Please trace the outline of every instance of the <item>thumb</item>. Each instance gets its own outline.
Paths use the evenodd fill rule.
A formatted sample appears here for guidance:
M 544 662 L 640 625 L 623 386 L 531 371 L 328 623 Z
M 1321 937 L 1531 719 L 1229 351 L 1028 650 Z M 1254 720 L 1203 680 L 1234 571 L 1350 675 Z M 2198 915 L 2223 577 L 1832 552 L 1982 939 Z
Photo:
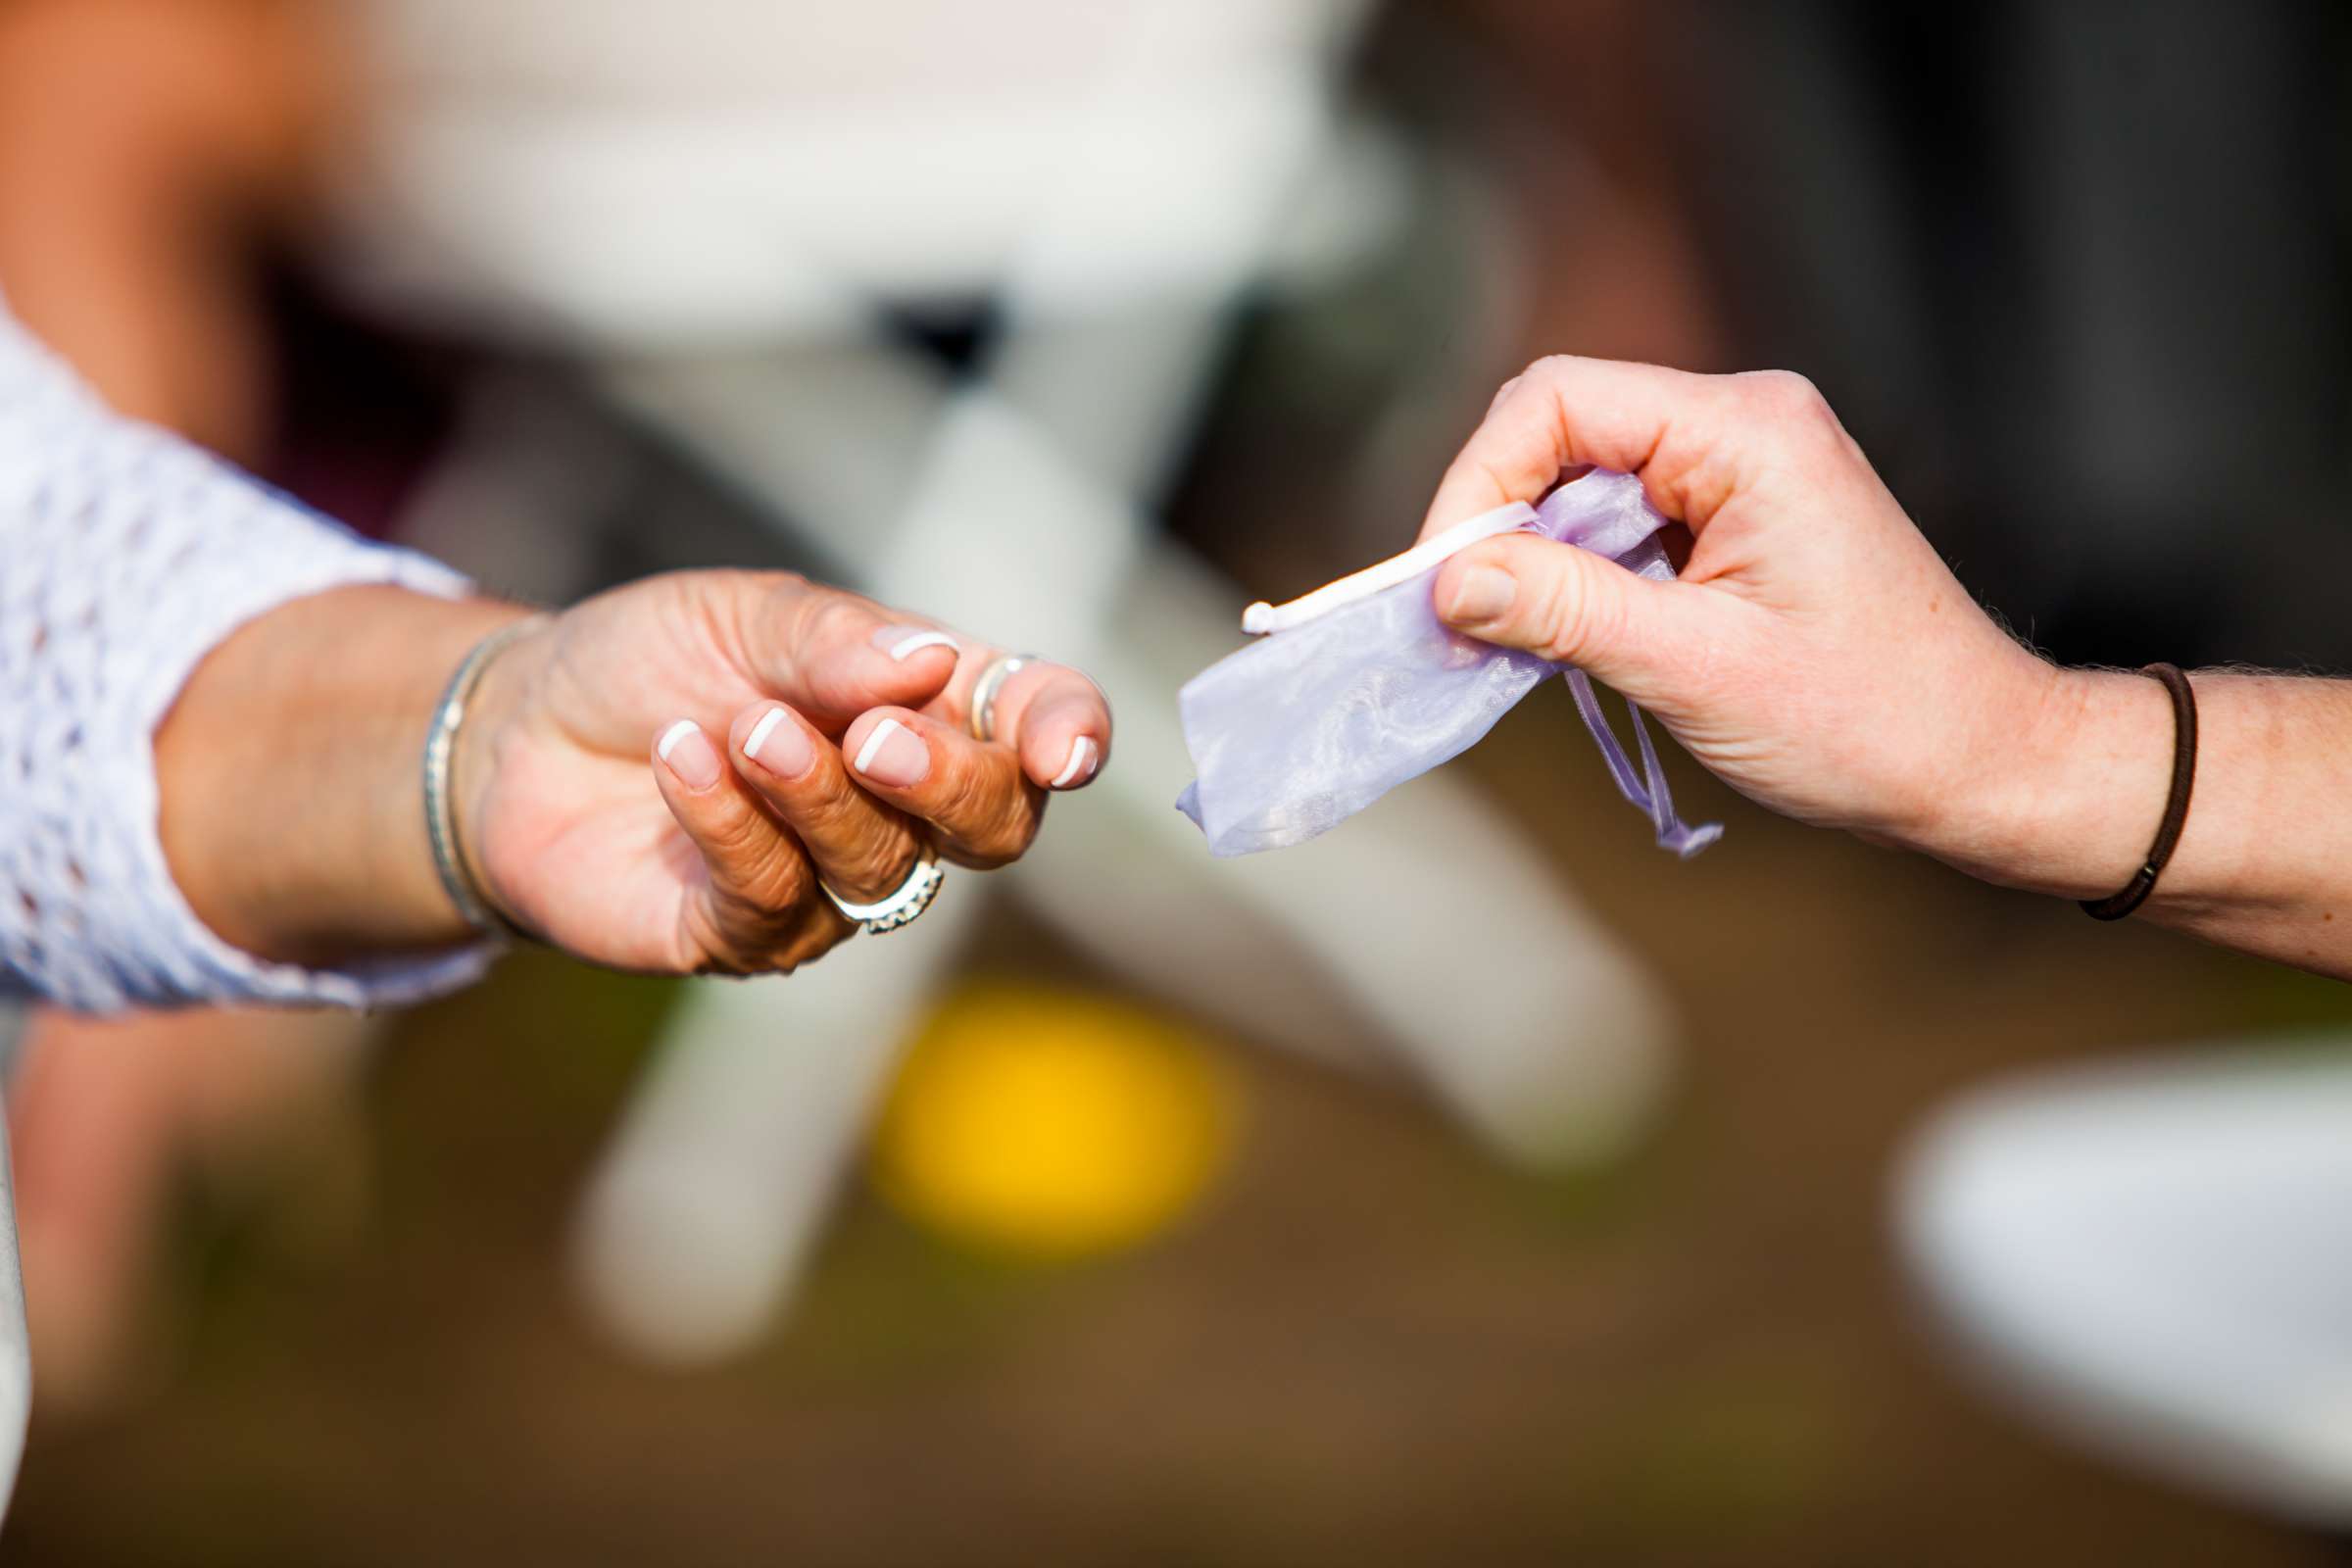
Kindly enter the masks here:
M 1441 569 L 1433 589 L 1434 607 L 1446 625 L 1484 641 L 1531 652 L 1555 662 L 1574 664 L 1629 696 L 1647 702 L 1669 681 L 1675 650 L 1690 646 L 1676 631 L 1685 629 L 1691 609 L 1683 586 L 1641 577 L 1612 561 L 1573 546 L 1519 533 L 1490 540 L 1457 555 Z

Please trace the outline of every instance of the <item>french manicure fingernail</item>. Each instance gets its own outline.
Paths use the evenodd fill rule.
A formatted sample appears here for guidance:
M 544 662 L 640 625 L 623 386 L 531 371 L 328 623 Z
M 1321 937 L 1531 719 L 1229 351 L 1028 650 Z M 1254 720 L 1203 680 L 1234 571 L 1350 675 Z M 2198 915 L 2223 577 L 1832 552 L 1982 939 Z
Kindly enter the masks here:
M 956 638 L 934 628 L 906 625 L 883 627 L 872 635 L 872 644 L 888 654 L 894 662 L 902 662 L 928 648 L 943 647 L 953 651 L 959 651 L 960 646 Z
M 907 788 L 924 780 L 931 764 L 928 750 L 922 741 L 898 720 L 886 717 L 880 720 L 866 738 L 853 763 L 858 772 L 888 786 Z
M 813 749 L 804 731 L 797 725 L 788 722 L 785 710 L 778 707 L 770 709 L 755 725 L 743 742 L 743 754 L 773 774 L 786 779 L 798 778 L 807 772 L 814 760 Z
M 657 755 L 689 789 L 706 790 L 718 781 L 721 763 L 716 752 L 699 725 L 690 719 L 681 719 L 672 724 L 662 735 L 657 745 Z
M 1053 779 L 1050 788 L 1060 789 L 1091 778 L 1095 770 L 1099 752 L 1096 742 L 1090 737 L 1081 735 L 1073 740 L 1067 760 L 1061 771 Z
M 1498 619 L 1508 612 L 1515 597 L 1516 581 L 1510 574 L 1495 567 L 1479 565 L 1468 568 L 1455 584 L 1446 618 L 1456 623 L 1488 623 Z

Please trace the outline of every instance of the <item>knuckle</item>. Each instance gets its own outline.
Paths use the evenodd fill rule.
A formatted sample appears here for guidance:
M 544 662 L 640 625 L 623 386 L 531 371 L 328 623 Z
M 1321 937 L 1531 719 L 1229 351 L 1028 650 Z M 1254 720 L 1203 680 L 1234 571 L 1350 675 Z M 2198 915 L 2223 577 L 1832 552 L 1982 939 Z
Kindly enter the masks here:
M 934 819 L 945 825 L 954 825 L 968 838 L 978 825 L 987 822 L 999 808 L 997 799 L 1004 791 L 990 779 L 988 770 L 978 766 L 964 766 L 954 770 L 945 785 Z
M 697 827 L 695 835 L 707 858 L 723 868 L 750 864 L 759 858 L 763 838 L 772 838 L 772 831 L 740 800 L 722 791 L 720 799 L 710 802 Z
M 681 942 L 692 960 L 680 966 L 687 972 L 699 976 L 739 976 L 758 972 L 753 955 L 738 938 L 730 924 L 719 912 L 697 900 L 690 905 L 682 923 Z
M 715 880 L 730 928 L 759 936 L 768 935 L 789 920 L 809 892 L 799 855 L 779 840 Z
M 776 571 L 765 575 L 765 591 L 770 604 L 777 609 L 798 612 L 813 594 L 814 586 L 809 579 L 800 573 L 791 571 Z
M 1565 377 L 1576 363 L 1576 357 L 1564 354 L 1551 354 L 1541 357 L 1530 363 L 1519 379 L 1545 382 L 1555 382 Z
M 845 924 L 839 926 L 806 934 L 778 947 L 767 959 L 766 968 L 768 972 L 789 976 L 804 965 L 816 961 L 837 947 L 851 932 Z
M 1000 777 L 975 771 L 958 782 L 956 796 L 937 819 L 954 834 L 960 861 L 977 868 L 992 868 L 1020 858 L 1035 836 L 1038 813 L 1030 806 L 1028 787 L 1017 775 Z
M 986 831 L 971 839 L 966 858 L 975 868 L 990 869 L 1020 859 L 1034 841 L 1041 821 L 1041 812 L 1015 808 L 1004 813 Z
M 742 902 L 722 900 L 713 919 L 715 938 L 710 949 L 722 967 L 719 972 L 760 973 L 766 967 L 766 956 L 780 939 L 787 923 L 776 919 L 773 912 Z
M 1584 562 L 1563 562 L 1563 568 L 1545 575 L 1536 611 L 1540 654 L 1555 662 L 1582 663 L 1606 640 L 1610 629 L 1601 623 L 1609 596 L 1594 594 Z
M 1812 381 L 1801 373 L 1783 369 L 1756 372 L 1752 392 L 1762 412 L 1778 423 L 1798 428 L 1809 428 L 1835 423 L 1835 417 L 1826 399 Z
M 859 927 L 826 905 L 800 924 L 790 936 L 776 944 L 770 956 L 770 967 L 777 972 L 790 974 L 801 966 L 820 958 L 854 935 Z
M 779 569 L 761 573 L 760 577 L 771 594 L 781 597 L 793 597 L 809 593 L 815 585 L 803 573 L 791 570 Z
M 773 943 L 762 952 L 760 958 L 759 972 L 766 974 L 792 974 L 800 965 L 819 955 L 808 950 L 805 941 L 797 938 Z
M 845 640 L 853 632 L 852 621 L 857 614 L 855 608 L 837 593 L 817 592 L 811 595 L 804 622 L 805 646 L 830 647 Z
M 910 836 L 903 833 L 883 833 L 868 836 L 847 859 L 843 875 L 858 892 L 870 898 L 878 898 L 898 887 L 906 878 L 916 856 Z
M 755 836 L 749 833 L 725 855 L 709 857 L 711 890 L 746 927 L 756 926 L 760 917 L 795 907 L 808 894 L 799 850 L 780 833 L 767 828 Z
M 1582 592 L 1573 570 L 1560 570 L 1544 574 L 1536 603 L 1531 609 L 1537 652 L 1550 661 L 1574 663 L 1582 651 Z
M 779 590 L 787 595 L 781 625 L 785 628 L 788 647 L 806 660 L 858 635 L 865 611 L 862 602 L 843 591 L 799 578 L 789 590 Z
M 764 594 L 763 610 L 765 622 L 788 638 L 797 639 L 815 599 L 812 584 L 805 577 L 795 572 L 777 572 L 768 579 Z
M 767 893 L 754 894 L 714 882 L 701 895 L 688 900 L 682 912 L 680 937 L 691 961 L 679 966 L 696 975 L 746 977 L 787 970 L 831 946 L 849 927 L 828 909 L 826 921 L 811 920 L 804 898 L 777 902 Z M 826 938 L 811 950 L 807 939 L 809 931 L 825 926 Z

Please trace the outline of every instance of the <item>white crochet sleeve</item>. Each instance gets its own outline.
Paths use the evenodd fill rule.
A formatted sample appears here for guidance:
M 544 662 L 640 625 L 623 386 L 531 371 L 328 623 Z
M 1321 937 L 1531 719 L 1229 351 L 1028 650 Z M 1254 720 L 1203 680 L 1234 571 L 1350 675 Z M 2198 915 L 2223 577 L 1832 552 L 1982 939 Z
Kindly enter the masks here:
M 323 970 L 263 961 L 224 943 L 196 917 L 172 877 L 160 844 L 152 735 L 199 660 L 239 624 L 288 600 L 342 585 L 385 582 L 447 597 L 466 591 L 464 579 L 423 557 L 370 544 L 314 515 L 168 434 L 116 416 L 0 309 L 0 992 L 29 992 L 75 1008 L 246 1001 L 360 1006 L 412 1001 L 475 979 L 489 958 L 483 948 Z

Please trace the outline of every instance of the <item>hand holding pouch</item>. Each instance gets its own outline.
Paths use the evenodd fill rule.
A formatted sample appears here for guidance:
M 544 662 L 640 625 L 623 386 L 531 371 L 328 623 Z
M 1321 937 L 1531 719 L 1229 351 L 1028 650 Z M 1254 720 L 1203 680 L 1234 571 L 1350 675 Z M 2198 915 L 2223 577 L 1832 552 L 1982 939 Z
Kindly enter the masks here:
M 1642 764 L 1640 775 L 1609 729 L 1590 681 L 1580 670 L 1471 639 L 1444 625 L 1432 606 L 1433 581 L 1446 557 L 1486 537 L 1519 528 L 1601 554 L 1645 576 L 1669 580 L 1675 574 L 1654 535 L 1664 523 L 1631 475 L 1597 469 L 1553 491 L 1534 508 L 1519 503 L 1464 524 L 1408 553 L 1277 610 L 1253 605 L 1244 627 L 1270 633 L 1187 682 L 1179 697 L 1182 727 L 1199 776 L 1177 804 L 1204 831 L 1213 855 L 1228 857 L 1301 843 L 1335 826 L 1393 788 L 1469 749 L 1539 683 L 1563 672 L 1622 794 L 1652 818 L 1660 846 L 1689 857 L 1720 837 L 1720 825 L 1690 827 L 1677 817 L 1639 708 L 1629 707 Z

